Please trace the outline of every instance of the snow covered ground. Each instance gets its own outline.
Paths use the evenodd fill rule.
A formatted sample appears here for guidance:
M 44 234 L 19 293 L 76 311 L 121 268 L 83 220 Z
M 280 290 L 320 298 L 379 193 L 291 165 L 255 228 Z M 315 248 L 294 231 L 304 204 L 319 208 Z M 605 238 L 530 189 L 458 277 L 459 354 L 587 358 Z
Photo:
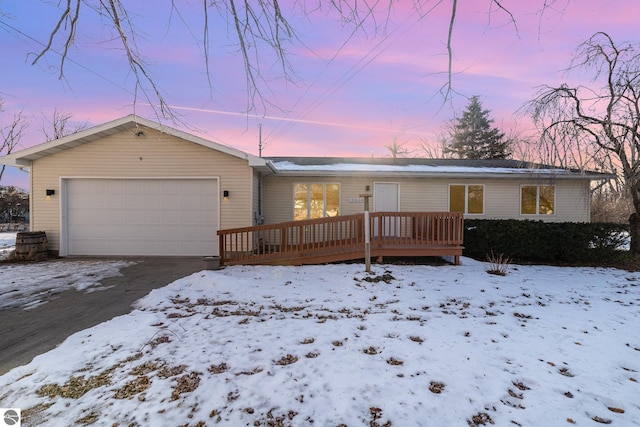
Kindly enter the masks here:
M 69 337 L 61 346 L 0 377 L 0 408 L 21 408 L 24 426 L 217 426 L 534 426 L 591 425 L 638 426 L 640 421 L 640 274 L 613 269 L 513 266 L 505 277 L 487 274 L 487 265 L 464 257 L 461 266 L 420 266 L 374 265 L 371 275 L 359 264 L 294 267 L 238 266 L 196 273 L 155 291 L 136 303 L 135 311 Z M 0 264 L 1 283 L 28 275 Z
M 13 307 L 34 308 L 47 302 L 61 292 L 71 289 L 90 292 L 106 289 L 100 285 L 99 281 L 107 277 L 121 276 L 119 269 L 131 264 L 131 262 L 117 261 L 78 260 L 71 262 L 63 262 L 53 261 L 41 263 L 8 263 L 0 266 L 0 309 Z M 16 233 L 0 233 L 0 260 L 7 257 L 15 248 Z
M 0 260 L 5 259 L 15 248 L 15 243 L 17 232 L 0 232 Z

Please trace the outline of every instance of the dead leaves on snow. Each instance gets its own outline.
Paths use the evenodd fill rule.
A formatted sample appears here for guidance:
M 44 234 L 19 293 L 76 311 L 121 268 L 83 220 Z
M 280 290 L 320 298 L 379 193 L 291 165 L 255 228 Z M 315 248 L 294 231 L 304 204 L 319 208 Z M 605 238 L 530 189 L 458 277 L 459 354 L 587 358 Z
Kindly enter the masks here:
M 228 371 L 229 367 L 226 363 L 222 362 L 221 364 L 215 365 L 210 366 L 208 369 L 209 372 L 215 374 L 220 374 Z
M 394 357 L 390 357 L 390 358 L 386 360 L 387 364 L 394 366 L 400 366 L 404 364 L 404 361 L 401 360 Z
M 143 392 L 149 388 L 151 384 L 151 380 L 145 375 L 138 375 L 135 379 L 128 382 L 121 388 L 117 390 L 113 397 L 116 399 L 125 399 L 130 398 L 134 396 Z
M 198 386 L 200 382 L 200 377 L 201 373 L 195 371 L 188 374 L 177 378 L 177 383 L 173 389 L 171 400 L 177 400 L 181 394 L 186 393 L 193 392 Z
M 473 415 L 471 419 L 467 421 L 469 426 L 472 427 L 477 427 L 481 425 L 484 426 L 490 424 L 495 424 L 493 420 L 491 418 L 488 413 L 484 412 L 480 412 L 474 415 Z
M 377 407 L 370 407 L 369 411 L 371 419 L 370 418 L 369 426 L 372 427 L 389 427 L 392 425 L 391 421 L 382 422 L 377 421 L 382 419 L 383 413 L 382 409 Z
M 418 336 L 409 336 L 409 339 L 414 342 L 416 342 L 420 344 L 422 344 L 424 341 L 425 340 Z
M 430 384 L 429 389 L 432 393 L 436 394 L 440 394 L 444 391 L 445 387 L 445 384 L 441 382 L 431 381 Z
M 378 354 L 378 350 L 375 347 L 371 346 L 369 347 L 364 349 L 363 352 L 366 354 L 370 355 L 374 355 Z
M 258 419 L 254 421 L 253 426 L 256 427 L 284 427 L 293 426 L 292 422 L 298 414 L 296 411 L 290 410 L 285 413 L 280 414 L 274 413 L 275 408 L 271 408 L 265 415 Z
M 108 385 L 111 383 L 111 375 L 116 368 L 115 366 L 95 376 L 86 378 L 83 376 L 71 376 L 67 382 L 61 386 L 57 384 L 45 384 L 36 391 L 37 396 L 48 397 L 52 399 L 58 396 L 65 398 L 78 399 L 91 390 L 100 387 Z
M 292 354 L 288 354 L 277 361 L 273 362 L 277 365 L 284 366 L 292 364 L 297 362 L 299 357 L 295 356 L 290 355 Z

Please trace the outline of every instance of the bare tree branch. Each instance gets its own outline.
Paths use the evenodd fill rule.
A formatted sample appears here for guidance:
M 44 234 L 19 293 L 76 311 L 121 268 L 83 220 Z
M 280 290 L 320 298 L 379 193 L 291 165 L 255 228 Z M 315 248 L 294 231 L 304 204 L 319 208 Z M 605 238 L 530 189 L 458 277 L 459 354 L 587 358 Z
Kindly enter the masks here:
M 541 146 L 552 151 L 562 161 L 577 167 L 601 166 L 622 177 L 622 181 L 629 192 L 635 210 L 630 218 L 632 239 L 631 252 L 640 253 L 640 91 L 640 45 L 628 43 L 617 45 L 607 33 L 598 32 L 579 45 L 567 71 L 589 71 L 593 74 L 591 87 L 569 85 L 565 83 L 554 87 L 546 85 L 540 89 L 536 97 L 524 107 L 541 131 Z
M 247 110 L 255 110 L 257 101 L 268 104 L 269 79 L 261 73 L 275 65 L 280 67 L 279 77 L 292 81 L 293 70 L 289 61 L 289 45 L 299 40 L 290 20 L 298 6 L 302 7 L 303 13 L 311 13 L 322 9 L 336 12 L 343 23 L 353 28 L 351 36 L 356 33 L 372 36 L 385 35 L 396 2 L 392 0 L 332 0 L 326 3 L 310 0 L 295 2 L 284 11 L 280 0 L 199 0 L 203 16 L 202 39 L 196 43 L 202 43 L 205 69 L 210 91 L 212 95 L 210 27 L 212 18 L 211 9 L 216 8 L 221 16 L 229 24 L 242 57 L 246 80 Z M 159 115 L 174 117 L 162 91 L 136 44 L 137 31 L 127 12 L 128 8 L 122 0 L 61 0 L 64 6 L 49 36 L 48 42 L 32 62 L 37 63 L 49 52 L 60 52 L 60 78 L 64 79 L 66 62 L 75 40 L 80 19 L 81 2 L 84 10 L 93 10 L 108 17 L 106 23 L 116 31 L 135 81 L 135 94 L 141 92 L 151 105 L 159 105 Z M 448 60 L 446 81 L 440 89 L 444 102 L 451 99 L 454 91 L 454 33 L 459 5 L 458 0 L 452 0 L 451 4 L 446 46 Z M 489 18 L 494 13 L 505 14 L 518 32 L 516 18 L 502 0 L 489 0 Z M 426 0 L 413 0 L 413 7 L 421 18 L 446 2 L 442 0 L 434 2 Z M 539 0 L 543 3 L 540 11 L 541 15 L 555 4 L 556 0 Z M 178 2 L 171 0 L 172 13 L 179 10 Z M 270 53 L 275 57 L 275 64 L 265 63 Z M 61 38 L 62 49 L 56 50 L 53 45 Z
M 407 157 L 411 155 L 412 151 L 406 147 L 406 143 L 397 143 L 397 137 L 393 137 L 393 140 L 391 144 L 385 145 L 385 147 L 389 152 L 389 156 L 394 159 L 398 158 Z
M 70 113 L 62 112 L 55 108 L 50 119 L 43 115 L 43 120 L 40 128 L 45 136 L 46 141 L 50 141 L 62 138 L 71 134 L 79 132 L 88 128 L 89 124 L 87 121 L 79 123 L 70 128 L 69 126 L 69 122 L 74 116 Z
M 52 50 L 52 46 L 54 39 L 61 29 L 62 25 L 66 23 L 65 27 L 69 28 L 68 33 L 65 38 L 63 51 L 61 54 L 59 79 L 62 79 L 64 75 L 64 65 L 68 55 L 69 48 L 74 42 L 76 31 L 76 27 L 78 22 L 80 9 L 81 0 L 76 0 L 75 5 L 72 11 L 72 4 L 73 0 L 67 0 L 66 7 L 55 26 L 51 32 L 47 45 L 44 48 L 35 58 L 32 62 L 33 66 L 48 52 Z
M 453 0 L 452 5 L 450 21 L 448 29 L 447 47 L 448 57 L 448 80 L 445 86 L 445 90 L 444 97 L 445 100 L 449 98 L 453 85 L 452 81 L 453 69 L 452 61 L 453 63 L 453 52 L 452 43 L 453 31 L 455 20 L 457 8 L 457 0 Z
M 1 128 L 0 129 L 0 155 L 10 155 L 20 142 L 23 135 L 29 124 L 22 110 L 15 114 L 14 115 L 12 121 L 7 125 Z M 0 168 L 0 180 L 2 179 L 6 166 L 2 165 Z

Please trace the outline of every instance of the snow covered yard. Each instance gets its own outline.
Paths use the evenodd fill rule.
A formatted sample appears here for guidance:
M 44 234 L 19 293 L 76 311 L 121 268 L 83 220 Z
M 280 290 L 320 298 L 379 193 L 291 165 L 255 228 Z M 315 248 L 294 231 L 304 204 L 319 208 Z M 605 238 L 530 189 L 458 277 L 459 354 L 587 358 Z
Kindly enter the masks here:
M 0 232 L 0 260 L 7 258 L 12 251 L 15 250 L 15 244 L 16 240 L 17 232 Z
M 30 309 L 46 303 L 50 299 L 55 298 L 58 293 L 71 289 L 88 292 L 98 291 L 105 288 L 100 285 L 100 280 L 107 277 L 121 276 L 120 269 L 133 263 L 129 261 L 108 261 L 84 260 L 59 262 L 52 260 L 47 262 L 34 262 L 0 264 L 0 310 L 4 308 L 19 307 Z M 15 248 L 16 232 L 2 232 L 0 236 L 0 260 L 7 258 Z
M 486 264 L 464 258 L 461 266 L 418 266 L 374 265 L 372 274 L 366 274 L 361 264 L 296 267 L 235 267 L 196 273 L 157 290 L 138 302 L 136 311 L 71 336 L 57 348 L 0 377 L 0 407 L 22 408 L 23 425 L 179 426 L 479 426 L 640 425 L 640 274 L 615 269 L 514 266 L 505 277 L 486 274 Z

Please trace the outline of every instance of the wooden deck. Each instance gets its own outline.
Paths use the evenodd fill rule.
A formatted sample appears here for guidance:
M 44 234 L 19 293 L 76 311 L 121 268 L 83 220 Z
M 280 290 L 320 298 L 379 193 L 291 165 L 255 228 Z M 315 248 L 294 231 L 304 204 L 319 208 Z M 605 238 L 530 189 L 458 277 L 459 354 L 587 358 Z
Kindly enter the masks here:
M 365 218 L 364 213 L 344 216 L 282 223 L 224 230 L 218 230 L 220 260 L 222 265 L 246 264 L 287 265 L 317 264 L 340 261 L 365 259 Z M 456 266 L 463 251 L 463 214 L 455 212 L 369 212 L 370 251 L 371 257 L 381 259 L 386 256 L 453 256 Z

